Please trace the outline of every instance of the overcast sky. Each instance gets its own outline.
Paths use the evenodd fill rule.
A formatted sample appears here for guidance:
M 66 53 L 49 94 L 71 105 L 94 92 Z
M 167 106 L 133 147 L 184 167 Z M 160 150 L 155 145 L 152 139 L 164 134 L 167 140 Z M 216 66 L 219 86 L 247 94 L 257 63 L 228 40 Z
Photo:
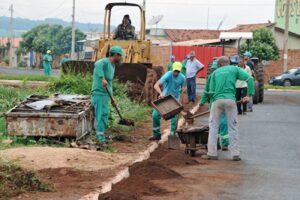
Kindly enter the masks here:
M 238 24 L 267 22 L 269 20 L 274 21 L 275 0 L 253 0 L 249 1 L 243 0 L 146 0 L 147 23 L 153 16 L 164 15 L 164 17 L 157 27 L 166 28 L 187 28 L 200 29 L 205 28 L 216 29 L 219 23 L 224 19 L 221 29 L 230 28 Z M 54 17 L 63 19 L 67 21 L 71 21 L 72 4 L 72 0 L 0 0 L 0 16 L 9 16 L 8 8 L 12 3 L 14 6 L 14 16 L 23 18 L 38 19 L 50 18 Z M 109 2 L 120 2 L 113 0 L 76 0 L 76 21 L 84 22 L 103 23 L 104 9 L 105 5 Z M 125 8 L 115 8 L 112 19 L 112 23 L 116 24 L 120 22 L 123 15 L 129 13 L 134 24 L 138 27 L 139 21 L 139 16 L 136 10 Z M 142 0 L 130 0 L 126 1 L 142 4 Z

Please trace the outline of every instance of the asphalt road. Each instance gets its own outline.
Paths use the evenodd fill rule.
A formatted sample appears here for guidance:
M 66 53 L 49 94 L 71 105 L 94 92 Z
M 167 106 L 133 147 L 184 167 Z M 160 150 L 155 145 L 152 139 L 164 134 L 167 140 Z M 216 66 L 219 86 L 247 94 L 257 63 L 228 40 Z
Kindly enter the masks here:
M 234 194 L 230 199 L 236 199 L 251 200 L 255 199 L 290 200 L 296 200 L 300 199 L 300 109 L 300 93 L 280 92 L 267 92 L 265 102 L 256 106 L 254 112 L 239 118 L 240 130 L 240 138 L 243 164 L 237 171 L 245 177 L 239 186 L 231 189 Z
M 43 69 L 23 69 L 12 67 L 0 67 L 0 74 L 9 74 L 16 75 L 27 74 L 25 75 L 32 74 L 42 74 L 40 75 L 44 74 L 44 73 Z M 60 72 L 60 70 L 54 69 L 53 68 L 52 73 L 54 76 L 58 76 Z

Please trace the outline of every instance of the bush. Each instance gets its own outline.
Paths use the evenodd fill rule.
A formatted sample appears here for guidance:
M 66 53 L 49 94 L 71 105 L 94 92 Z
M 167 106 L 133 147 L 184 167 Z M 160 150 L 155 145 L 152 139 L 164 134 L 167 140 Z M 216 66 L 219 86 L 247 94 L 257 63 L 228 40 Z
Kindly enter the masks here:
M 27 66 L 27 64 L 24 60 L 20 60 L 17 65 L 17 67 L 22 68 L 28 67 Z
M 6 65 L 10 65 L 9 64 L 10 61 L 8 57 L 4 57 L 4 59 L 3 60 Z

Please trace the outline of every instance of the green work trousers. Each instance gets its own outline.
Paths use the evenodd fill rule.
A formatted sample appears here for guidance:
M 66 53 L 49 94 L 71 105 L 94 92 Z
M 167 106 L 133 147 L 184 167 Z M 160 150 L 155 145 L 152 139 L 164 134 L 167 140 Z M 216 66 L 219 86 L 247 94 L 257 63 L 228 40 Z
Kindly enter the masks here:
M 104 133 L 108 126 L 108 122 L 109 106 L 109 97 L 106 95 L 92 95 L 92 96 L 91 100 L 94 107 L 96 122 L 96 129 L 97 133 Z
M 153 135 L 157 137 L 161 137 L 161 116 L 159 112 L 154 109 L 153 110 L 152 114 L 153 128 Z M 173 135 L 174 135 L 176 130 L 177 124 L 177 116 L 176 116 L 171 119 L 171 127 L 170 134 Z
M 44 68 L 44 73 L 45 75 L 49 75 L 50 77 L 51 73 L 51 70 L 52 72 L 51 66 L 45 65 Z

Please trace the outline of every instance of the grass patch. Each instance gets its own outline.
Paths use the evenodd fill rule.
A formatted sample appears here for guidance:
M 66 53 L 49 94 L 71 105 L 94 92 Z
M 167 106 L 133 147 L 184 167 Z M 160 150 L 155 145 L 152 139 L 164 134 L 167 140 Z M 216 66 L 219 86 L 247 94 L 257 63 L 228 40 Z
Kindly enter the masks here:
M 0 159 L 0 199 L 8 199 L 17 196 L 22 193 L 27 192 L 49 192 L 54 190 L 53 187 L 47 184 L 42 182 L 37 175 L 33 172 L 24 170 L 17 166 L 15 162 L 11 161 L 6 161 L 2 159 Z
M 28 74 L 16 75 L 4 74 L 0 74 L 0 80 L 15 80 L 32 81 L 53 81 L 59 78 L 56 77 L 43 75 L 35 74 Z
M 273 89 L 288 90 L 300 90 L 300 86 L 287 86 L 289 87 L 282 86 L 268 85 L 264 85 L 264 89 Z

